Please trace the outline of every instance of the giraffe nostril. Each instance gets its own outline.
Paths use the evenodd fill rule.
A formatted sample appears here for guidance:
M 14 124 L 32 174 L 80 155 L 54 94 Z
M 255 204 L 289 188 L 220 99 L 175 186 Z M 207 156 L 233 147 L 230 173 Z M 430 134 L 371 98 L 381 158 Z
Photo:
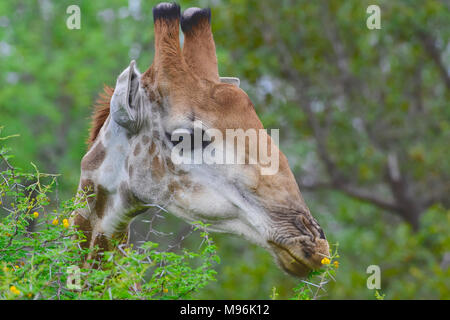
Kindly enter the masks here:
M 317 237 L 318 238 L 326 240 L 325 235 L 323 231 L 319 225 L 314 221 L 316 220 L 311 221 L 307 216 L 303 215 L 298 215 L 294 220 L 294 224 L 300 232 L 304 235 L 308 236 L 314 243 Z
M 179 143 L 183 141 L 184 137 L 182 135 L 178 137 L 178 140 L 172 140 L 172 134 L 167 132 L 166 133 L 165 132 L 166 136 L 166 137 L 169 142 L 170 140 L 170 143 L 174 146 L 178 145 Z
M 308 259 L 312 256 L 312 254 L 309 250 L 303 249 L 302 250 L 305 258 Z
M 300 232 L 303 235 L 308 236 L 314 243 L 315 237 L 315 235 L 314 234 L 308 226 L 308 224 L 304 216 L 302 215 L 298 216 L 294 219 L 294 224 Z
M 318 230 L 320 235 L 320 239 L 326 240 L 325 234 L 324 233 L 322 229 L 322 228 L 319 227 Z

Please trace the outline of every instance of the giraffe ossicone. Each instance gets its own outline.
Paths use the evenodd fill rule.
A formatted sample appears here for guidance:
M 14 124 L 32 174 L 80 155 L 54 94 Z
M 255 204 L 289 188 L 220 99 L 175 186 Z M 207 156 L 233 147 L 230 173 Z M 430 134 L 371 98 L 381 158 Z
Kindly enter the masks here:
M 219 77 L 214 41 L 210 23 L 211 17 L 210 10 L 193 8 L 182 16 L 178 4 L 164 3 L 154 7 L 155 53 L 152 65 L 141 75 L 134 61 L 118 77 L 114 90 L 107 89 L 103 100 L 96 110 L 89 149 L 82 160 L 79 189 L 96 194 L 88 199 L 88 206 L 74 212 L 72 222 L 87 234 L 87 246 L 99 245 L 103 249 L 110 249 L 109 239 L 126 233 L 131 220 L 151 207 L 160 207 L 188 222 L 200 220 L 209 224 L 212 231 L 233 233 L 268 250 L 282 269 L 295 276 L 305 276 L 310 270 L 320 267 L 322 258 L 329 255 L 328 243 L 321 228 L 310 212 L 301 194 L 286 158 L 272 138 L 264 129 L 247 94 L 239 86 L 239 79 Z M 237 161 L 230 163 L 173 163 L 172 152 L 178 143 L 170 138 L 181 130 L 187 135 L 193 134 L 199 120 L 206 131 L 213 129 L 225 137 L 228 129 L 245 133 L 240 145 L 226 145 L 225 150 Z M 277 170 L 272 174 L 261 174 L 272 154 L 278 159 Z M 191 151 L 206 150 L 210 143 L 190 144 Z M 263 156 L 258 152 L 252 154 L 252 150 L 264 149 L 265 145 L 270 152 Z M 180 24 L 185 36 L 182 49 L 179 37 Z M 253 141 L 245 134 L 253 131 L 257 133 Z

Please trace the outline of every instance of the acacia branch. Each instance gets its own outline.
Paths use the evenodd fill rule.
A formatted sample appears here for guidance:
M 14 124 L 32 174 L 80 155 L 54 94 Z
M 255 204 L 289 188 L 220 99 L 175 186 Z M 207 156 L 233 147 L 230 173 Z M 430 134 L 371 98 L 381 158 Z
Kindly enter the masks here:
M 443 79 L 447 89 L 450 89 L 450 77 L 447 71 L 447 68 L 444 63 L 441 57 L 441 53 L 435 44 L 436 42 L 432 35 L 428 33 L 423 30 L 417 31 L 418 37 L 422 43 L 423 47 L 425 51 L 430 57 L 436 65 Z
M 314 185 L 314 188 L 321 187 L 336 189 L 348 195 L 363 201 L 368 202 L 386 210 L 397 212 L 399 207 L 394 203 L 384 199 L 380 196 L 376 195 L 372 192 L 364 191 L 361 188 L 352 186 L 344 177 L 344 175 L 339 171 L 326 146 L 326 129 L 321 126 L 311 107 L 311 102 L 304 93 L 306 85 L 301 85 L 306 81 L 306 77 L 300 77 L 298 73 L 294 71 L 291 65 L 292 58 L 290 52 L 282 41 L 278 47 L 282 53 L 280 59 L 283 72 L 286 74 L 291 83 L 295 84 L 296 92 L 298 103 L 304 112 L 306 116 L 308 124 L 312 130 L 316 142 L 318 154 L 320 158 L 324 163 L 327 171 L 331 179 L 331 183 L 324 183 Z M 313 186 L 306 186 L 307 189 Z
M 303 184 L 297 176 L 297 181 L 300 187 L 300 188 L 309 190 L 330 189 L 337 190 L 349 196 L 357 199 L 364 202 L 375 205 L 386 210 L 390 211 L 394 213 L 398 213 L 399 209 L 398 205 L 395 203 L 386 199 L 382 196 L 374 193 L 373 191 L 360 188 L 361 187 L 356 187 L 347 183 L 319 182 L 311 184 Z
M 349 176 L 339 169 L 328 147 L 327 139 L 329 123 L 322 124 L 312 108 L 312 101 L 308 94 L 308 90 L 311 86 L 309 76 L 296 69 L 291 49 L 281 37 L 277 37 L 277 31 L 272 24 L 265 23 L 262 27 L 267 39 L 275 39 L 276 43 L 267 43 L 276 48 L 280 64 L 280 70 L 283 77 L 294 87 L 296 94 L 295 101 L 303 111 L 316 143 L 318 157 L 323 163 L 330 180 L 328 184 L 310 185 L 305 188 L 317 187 L 334 189 L 340 191 L 349 196 L 371 204 L 399 215 L 416 227 L 420 210 L 417 206 L 418 202 L 408 192 L 410 184 L 402 175 L 401 170 L 397 170 L 397 181 L 403 182 L 393 185 L 392 176 L 383 178 L 383 182 L 389 186 L 391 195 L 387 197 L 369 190 L 360 188 L 356 182 L 352 182 Z M 349 100 L 354 99 L 357 92 L 355 87 L 348 84 L 358 84 L 359 80 L 354 78 L 348 70 L 348 58 L 344 45 L 340 40 L 338 33 L 334 29 L 336 25 L 331 14 L 327 17 L 334 23 L 325 23 L 328 35 L 328 39 L 331 43 L 341 75 L 338 84 L 342 88 L 344 96 Z M 382 144 L 377 137 L 371 136 L 370 141 L 385 154 L 390 148 L 382 148 Z

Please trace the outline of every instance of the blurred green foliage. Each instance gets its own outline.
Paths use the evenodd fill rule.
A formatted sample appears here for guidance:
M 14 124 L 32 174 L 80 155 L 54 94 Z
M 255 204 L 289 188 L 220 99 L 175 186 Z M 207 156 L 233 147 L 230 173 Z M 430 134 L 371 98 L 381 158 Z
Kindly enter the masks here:
M 415 298 L 450 298 L 450 196 L 450 165 L 448 147 L 450 136 L 449 80 L 450 50 L 450 11 L 448 3 L 436 0 L 362 1 L 304 1 L 284 0 L 181 1 L 182 9 L 192 6 L 211 6 L 213 15 L 212 21 L 221 76 L 239 76 L 266 128 L 280 128 L 281 149 L 285 152 L 298 179 L 306 202 L 326 233 L 330 243 L 339 243 L 341 264 L 336 280 L 327 289 L 327 298 L 375 298 L 375 293 L 366 287 L 366 267 L 375 263 L 382 269 L 382 292 L 386 299 Z M 14 164 L 28 170 L 32 161 L 45 172 L 62 174 L 59 185 L 62 198 L 69 198 L 75 193 L 78 182 L 80 160 L 84 153 L 92 103 L 104 84 L 113 85 L 117 75 L 135 58 L 142 72 L 151 64 L 153 53 L 152 8 L 158 1 L 121 0 L 103 1 L 62 0 L 22 1 L 0 1 L 0 124 L 5 126 L 4 135 L 21 134 L 9 144 L 15 154 Z M 278 298 L 290 298 L 298 280 L 281 273 L 267 252 L 230 235 L 217 235 L 218 253 L 222 260 L 216 281 L 199 292 L 195 297 L 229 299 L 243 298 L 268 299 L 276 286 Z M 66 7 L 77 3 L 81 9 L 81 30 L 69 30 L 66 26 Z M 381 30 L 368 30 L 366 7 L 377 3 L 381 9 Z M 174 230 L 180 223 L 173 221 Z

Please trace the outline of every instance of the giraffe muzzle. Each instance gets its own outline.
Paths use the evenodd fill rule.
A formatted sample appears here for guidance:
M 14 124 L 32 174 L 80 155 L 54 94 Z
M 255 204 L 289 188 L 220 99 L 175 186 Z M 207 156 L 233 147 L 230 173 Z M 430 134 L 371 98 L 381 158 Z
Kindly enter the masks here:
M 330 256 L 328 243 L 321 228 L 315 219 L 307 212 L 296 212 L 286 216 L 284 219 L 279 219 L 277 222 L 276 232 L 278 236 L 273 237 L 268 242 L 275 256 L 278 263 L 283 270 L 292 275 L 300 277 L 306 277 L 310 271 L 320 268 L 322 259 Z
M 304 277 L 308 275 L 310 271 L 320 268 L 322 259 L 330 256 L 329 247 L 327 240 L 318 238 L 312 245 L 309 241 L 305 241 L 305 237 L 301 236 L 287 241 L 282 244 L 269 241 L 270 246 L 275 254 L 276 259 L 281 268 L 289 274 L 299 277 Z

